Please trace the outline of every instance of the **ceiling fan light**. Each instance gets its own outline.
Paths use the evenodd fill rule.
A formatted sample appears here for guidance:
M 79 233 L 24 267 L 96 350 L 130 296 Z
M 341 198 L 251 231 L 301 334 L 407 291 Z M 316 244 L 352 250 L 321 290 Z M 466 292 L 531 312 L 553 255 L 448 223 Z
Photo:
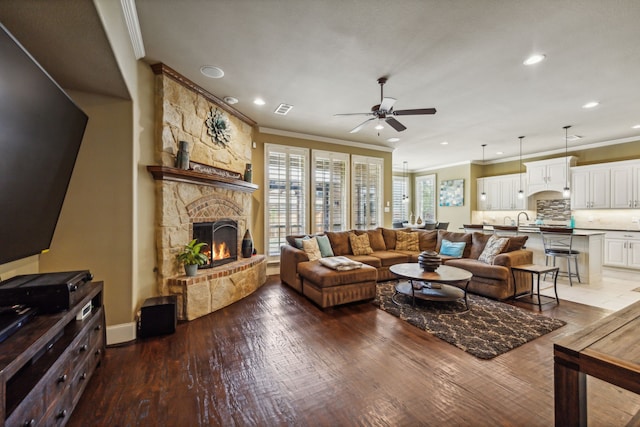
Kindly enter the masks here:
M 377 124 L 375 127 L 376 130 L 380 130 L 384 129 L 384 126 L 381 124 Z

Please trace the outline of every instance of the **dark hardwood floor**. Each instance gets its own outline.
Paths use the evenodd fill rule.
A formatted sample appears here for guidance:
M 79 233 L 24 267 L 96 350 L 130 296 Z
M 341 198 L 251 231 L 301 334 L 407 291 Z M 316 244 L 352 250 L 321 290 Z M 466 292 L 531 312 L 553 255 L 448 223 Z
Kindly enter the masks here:
M 609 311 L 564 301 L 559 306 L 545 305 L 544 314 L 566 320 L 566 326 L 489 361 L 478 359 L 384 312 L 367 302 L 322 311 L 272 276 L 264 286 L 248 298 L 202 318 L 179 324 L 176 333 L 109 349 L 70 419 L 69 426 L 321 426 L 430 426 L 553 426 L 553 342 L 605 316 Z M 624 426 L 640 408 L 640 397 L 589 377 L 588 382 L 589 426 Z M 532 306 L 521 303 L 523 308 L 536 311 Z

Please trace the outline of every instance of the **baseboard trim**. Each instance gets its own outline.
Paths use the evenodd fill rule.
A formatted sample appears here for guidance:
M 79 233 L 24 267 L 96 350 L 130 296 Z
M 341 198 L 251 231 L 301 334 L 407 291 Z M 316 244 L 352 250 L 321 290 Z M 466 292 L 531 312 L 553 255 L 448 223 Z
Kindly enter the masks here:
M 127 323 L 107 326 L 106 331 L 107 345 L 121 344 L 122 343 L 133 341 L 136 339 L 136 323 L 134 322 Z

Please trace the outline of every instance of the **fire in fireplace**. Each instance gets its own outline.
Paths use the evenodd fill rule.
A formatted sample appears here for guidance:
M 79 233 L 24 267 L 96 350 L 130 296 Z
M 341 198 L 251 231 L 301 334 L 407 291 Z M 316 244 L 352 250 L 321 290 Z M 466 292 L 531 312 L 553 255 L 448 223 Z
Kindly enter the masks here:
M 237 260 L 237 247 L 238 243 L 237 222 L 230 219 L 223 219 L 213 222 L 193 223 L 193 238 L 208 245 L 202 250 L 208 258 L 209 262 L 199 268 L 210 268 L 232 262 Z

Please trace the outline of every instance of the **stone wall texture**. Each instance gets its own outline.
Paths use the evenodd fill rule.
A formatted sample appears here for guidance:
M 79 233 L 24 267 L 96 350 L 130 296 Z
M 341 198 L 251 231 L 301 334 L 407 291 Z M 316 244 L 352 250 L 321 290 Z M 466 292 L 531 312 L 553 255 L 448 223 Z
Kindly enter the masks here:
M 182 302 L 181 319 L 194 318 L 225 306 L 251 293 L 266 281 L 266 262 L 247 262 L 240 255 L 241 240 L 249 223 L 252 210 L 252 193 L 220 187 L 160 179 L 156 183 L 156 241 L 159 291 L 161 295 L 177 294 Z M 247 163 L 251 163 L 252 126 L 229 113 L 221 110 L 228 124 L 231 138 L 226 144 L 217 143 L 207 132 L 206 120 L 209 112 L 218 110 L 218 106 L 202 94 L 164 74 L 156 74 L 155 91 L 156 161 L 163 166 L 174 167 L 179 141 L 188 141 L 190 160 L 242 174 Z M 183 268 L 176 260 L 176 256 L 185 244 L 191 241 L 193 222 L 209 222 L 225 218 L 235 220 L 238 224 L 238 261 L 215 268 L 217 276 L 213 278 L 206 270 L 199 270 L 198 277 L 209 277 L 205 283 L 201 280 L 175 281 L 185 279 Z M 238 265 L 244 266 L 240 272 Z

